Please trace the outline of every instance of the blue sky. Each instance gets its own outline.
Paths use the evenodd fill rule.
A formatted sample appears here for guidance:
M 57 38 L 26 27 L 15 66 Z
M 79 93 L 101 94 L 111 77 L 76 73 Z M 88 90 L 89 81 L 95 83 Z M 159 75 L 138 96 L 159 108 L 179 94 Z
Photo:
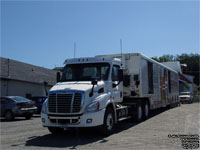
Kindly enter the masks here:
M 74 42 L 76 42 L 76 57 L 90 57 L 101 54 L 107 54 L 120 53 L 120 39 L 122 39 L 123 45 L 123 53 L 130 52 L 139 52 L 150 57 L 166 54 L 199 53 L 200 48 L 199 27 L 199 13 L 200 1 L 123 1 L 47 1 L 1 1 L 1 56 L 12 59 L 48 68 L 52 68 L 56 66 L 62 66 L 65 59 L 74 57 Z

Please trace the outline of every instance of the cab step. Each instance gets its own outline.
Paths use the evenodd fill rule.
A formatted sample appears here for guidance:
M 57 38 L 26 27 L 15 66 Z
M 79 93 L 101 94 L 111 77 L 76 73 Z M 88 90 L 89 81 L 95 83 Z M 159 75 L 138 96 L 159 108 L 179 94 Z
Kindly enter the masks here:
M 130 119 L 132 117 L 130 116 L 127 117 L 119 118 L 118 121 L 122 121 L 128 119 Z

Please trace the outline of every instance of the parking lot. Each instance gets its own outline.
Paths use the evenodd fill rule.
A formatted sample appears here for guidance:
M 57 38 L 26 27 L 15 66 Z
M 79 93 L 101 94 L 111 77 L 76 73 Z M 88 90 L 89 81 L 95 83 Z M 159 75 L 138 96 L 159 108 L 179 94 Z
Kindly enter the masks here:
M 8 122 L 2 118 L 0 123 L 1 127 L 0 133 L 1 135 L 1 149 L 5 149 L 20 150 L 25 149 L 29 150 L 40 149 L 82 149 L 80 150 L 87 149 L 95 150 L 102 149 L 131 149 L 129 150 L 138 149 L 148 149 L 152 150 L 157 149 L 182 149 L 181 140 L 178 138 L 170 138 L 169 135 L 179 135 L 177 134 L 186 135 L 196 134 L 200 135 L 200 106 L 199 102 L 194 104 L 185 104 L 175 108 L 171 109 L 161 109 L 153 112 L 149 119 L 138 124 L 133 123 L 129 120 L 124 121 L 120 123 L 116 126 L 115 133 L 109 136 L 102 136 L 97 133 L 95 129 L 82 129 L 80 130 L 76 129 L 69 131 L 62 135 L 54 135 L 50 134 L 48 130 L 42 127 L 41 121 L 39 115 L 35 115 L 32 119 L 26 120 L 23 118 L 16 118 L 14 121 Z

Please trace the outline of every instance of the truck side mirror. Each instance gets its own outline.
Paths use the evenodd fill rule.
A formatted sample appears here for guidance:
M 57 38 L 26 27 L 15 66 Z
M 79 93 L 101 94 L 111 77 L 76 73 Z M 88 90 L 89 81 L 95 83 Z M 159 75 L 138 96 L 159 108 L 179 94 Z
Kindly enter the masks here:
M 137 74 L 138 75 L 134 75 L 134 81 L 138 81 L 139 79 L 139 75 Z
M 136 81 L 136 84 L 135 82 L 137 89 L 140 83 L 140 81 Z
M 137 74 L 135 76 L 134 74 L 134 79 L 137 89 L 140 83 L 139 79 L 139 75 Z
M 96 80 L 92 80 L 91 82 L 92 86 L 93 84 L 91 92 L 90 91 L 89 95 L 91 98 L 93 96 L 94 86 L 97 85 L 98 81 Z
M 117 78 L 118 83 L 117 84 L 115 83 L 112 84 L 113 89 L 114 88 L 120 84 L 123 80 L 123 71 L 124 70 L 120 69 L 118 71 L 118 80 Z
M 44 81 L 43 84 L 45 90 L 46 96 L 48 95 L 47 88 L 46 88 L 48 84 L 48 82 Z
M 123 70 L 121 68 L 119 71 L 119 80 L 120 82 L 123 81 Z
M 92 80 L 91 84 L 93 85 L 97 85 L 98 80 L 97 82 L 97 80 Z
M 123 84 L 126 88 L 127 87 L 130 85 L 130 75 L 125 75 L 123 80 Z
M 57 72 L 57 82 L 60 82 L 61 79 L 59 78 L 61 78 L 60 73 L 61 72 Z

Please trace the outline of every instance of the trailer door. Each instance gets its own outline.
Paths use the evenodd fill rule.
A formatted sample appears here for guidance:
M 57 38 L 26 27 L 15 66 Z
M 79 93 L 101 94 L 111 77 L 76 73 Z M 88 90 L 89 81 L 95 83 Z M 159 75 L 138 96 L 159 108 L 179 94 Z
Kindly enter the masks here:
M 162 104 L 166 104 L 167 102 L 167 94 L 168 96 L 167 91 L 168 84 L 167 77 L 167 70 L 163 68 L 161 68 L 160 79 L 161 94 L 161 98 Z

